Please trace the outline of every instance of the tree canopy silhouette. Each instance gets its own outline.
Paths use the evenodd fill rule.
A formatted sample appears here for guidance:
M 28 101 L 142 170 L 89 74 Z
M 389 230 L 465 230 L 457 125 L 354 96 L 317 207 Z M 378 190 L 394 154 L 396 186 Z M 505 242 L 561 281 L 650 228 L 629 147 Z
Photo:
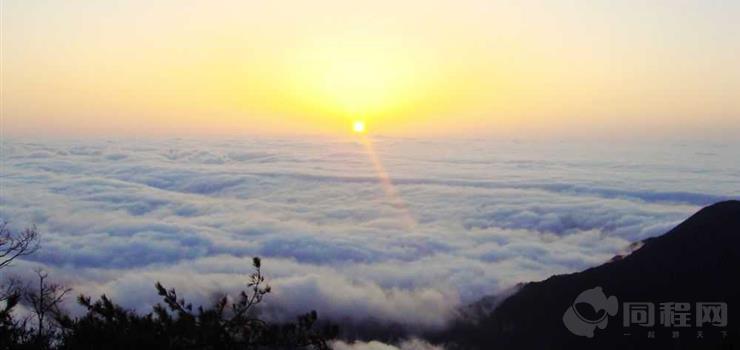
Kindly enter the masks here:
M 37 282 L 25 284 L 15 279 L 3 281 L 0 296 L 0 350 L 11 349 L 55 350 L 78 349 L 169 349 L 173 350 L 198 349 L 293 349 L 298 348 L 329 349 L 328 341 L 336 337 L 339 328 L 328 323 L 320 325 L 315 310 L 301 315 L 293 323 L 271 323 L 258 317 L 257 307 L 271 290 L 262 273 L 260 257 L 252 260 L 254 271 L 248 278 L 245 288 L 235 297 L 221 296 L 211 305 L 194 307 L 174 290 L 156 282 L 154 287 L 162 300 L 144 315 L 122 307 L 104 294 L 95 300 L 85 295 L 79 295 L 77 301 L 85 310 L 81 316 L 71 316 L 60 307 L 70 289 L 49 281 L 47 272 L 37 269 Z M 0 228 L 0 268 L 6 267 L 16 258 L 33 252 L 38 246 L 38 232 L 33 228 L 18 233 L 12 233 L 4 223 Z M 19 318 L 13 311 L 21 304 L 31 315 Z

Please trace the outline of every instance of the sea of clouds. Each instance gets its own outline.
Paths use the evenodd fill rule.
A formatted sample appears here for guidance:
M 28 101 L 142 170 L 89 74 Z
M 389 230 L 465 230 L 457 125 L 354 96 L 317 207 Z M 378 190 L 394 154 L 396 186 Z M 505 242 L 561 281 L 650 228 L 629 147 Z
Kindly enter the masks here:
M 46 268 L 54 279 L 74 287 L 76 292 L 96 296 L 104 293 L 126 306 L 144 311 L 159 300 L 152 285 L 157 280 L 197 303 L 206 303 L 219 291 L 233 292 L 242 287 L 252 269 L 251 256 L 263 256 L 265 272 L 274 291 L 266 300 L 268 317 L 282 318 L 316 309 L 321 316 L 348 323 L 372 319 L 426 329 L 442 327 L 460 306 L 486 296 L 508 291 L 517 284 L 595 266 L 626 250 L 630 243 L 663 233 L 703 206 L 725 199 L 740 197 L 740 147 L 718 143 L 677 143 L 633 144 L 470 139 L 466 140 L 436 140 L 376 138 L 371 142 L 381 168 L 374 164 L 366 146 L 357 140 L 236 138 L 232 139 L 194 139 L 59 141 L 2 140 L 0 156 L 0 217 L 16 229 L 35 224 L 43 234 L 42 249 L 2 274 L 28 275 L 34 266 Z M 379 179 L 379 170 L 385 170 L 394 185 L 390 192 Z M 341 347 L 382 348 L 380 343 L 335 344 Z M 411 341 L 404 348 L 421 348 Z

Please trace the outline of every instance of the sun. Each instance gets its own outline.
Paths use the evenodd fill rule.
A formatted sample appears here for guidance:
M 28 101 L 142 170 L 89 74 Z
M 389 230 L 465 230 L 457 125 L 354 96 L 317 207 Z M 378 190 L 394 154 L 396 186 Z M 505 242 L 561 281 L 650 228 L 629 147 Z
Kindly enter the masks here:
M 362 121 L 355 121 L 354 120 L 352 130 L 353 128 L 354 133 L 361 134 L 365 132 L 366 130 L 365 123 Z

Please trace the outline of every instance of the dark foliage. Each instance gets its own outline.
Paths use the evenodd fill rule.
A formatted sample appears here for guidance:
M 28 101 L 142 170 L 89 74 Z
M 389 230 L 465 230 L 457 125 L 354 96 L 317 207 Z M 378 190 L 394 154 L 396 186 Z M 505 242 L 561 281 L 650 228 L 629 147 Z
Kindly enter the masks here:
M 0 349 L 191 349 L 291 349 L 300 348 L 329 349 L 327 341 L 335 337 L 338 331 L 336 326 L 328 325 L 319 328 L 315 311 L 298 317 L 295 323 L 281 324 L 272 324 L 258 318 L 255 308 L 270 291 L 261 272 L 261 260 L 255 257 L 253 263 L 255 271 L 249 278 L 246 288 L 233 300 L 226 296 L 221 297 L 209 308 L 199 307 L 195 308 L 178 295 L 174 289 L 168 289 L 158 282 L 155 286 L 164 303 L 153 306 L 152 312 L 142 315 L 117 305 L 105 295 L 96 300 L 80 294 L 77 301 L 87 310 L 82 316 L 72 317 L 60 310 L 58 305 L 69 290 L 46 281 L 46 274 L 39 271 L 38 287 L 10 293 L 0 311 Z M 32 327 L 27 320 L 19 321 L 13 319 L 11 310 L 25 299 L 34 315 Z
M 19 280 L 13 279 L 8 279 L 5 281 L 0 281 L 0 349 L 5 349 L 16 348 L 21 344 L 27 343 L 32 336 L 31 330 L 27 327 L 27 320 L 14 320 L 12 313 L 13 309 L 22 301 L 23 295 L 23 289 Z M 39 235 L 35 227 L 28 228 L 19 232 L 13 232 L 8 226 L 6 222 L 0 223 L 0 271 L 9 266 L 17 258 L 31 254 L 37 250 L 39 245 Z

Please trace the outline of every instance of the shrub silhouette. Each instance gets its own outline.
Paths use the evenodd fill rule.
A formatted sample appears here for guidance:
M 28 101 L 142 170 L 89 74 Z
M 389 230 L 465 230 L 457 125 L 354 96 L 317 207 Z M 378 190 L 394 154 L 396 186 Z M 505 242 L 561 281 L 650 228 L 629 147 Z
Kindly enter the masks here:
M 4 349 L 17 348 L 17 345 L 21 344 L 31 337 L 30 331 L 26 326 L 26 320 L 14 320 L 12 313 L 13 309 L 22 301 L 22 289 L 18 280 L 12 279 L 6 281 L 0 281 L 0 349 Z M 8 226 L 7 221 L 0 223 L 0 271 L 8 267 L 17 258 L 31 254 L 37 250 L 39 245 L 39 235 L 35 227 L 28 228 L 19 232 L 13 232 Z
M 22 288 L 19 292 L 9 293 L 0 307 L 0 349 L 193 349 L 289 349 L 300 348 L 329 349 L 327 341 L 336 337 L 338 330 L 336 326 L 328 324 L 319 327 L 315 310 L 298 317 L 295 323 L 279 324 L 269 323 L 257 317 L 256 307 L 271 290 L 261 271 L 261 260 L 256 257 L 252 259 L 255 272 L 251 274 L 244 290 L 233 301 L 222 295 L 211 307 L 195 307 L 177 295 L 176 289 L 168 289 L 158 282 L 154 285 L 163 302 L 154 306 L 151 312 L 143 315 L 115 304 L 106 294 L 93 301 L 89 296 L 80 295 L 76 300 L 86 311 L 82 316 L 74 317 L 62 311 L 57 306 L 68 290 L 60 286 L 46 282 L 46 274 L 38 271 L 39 281 L 37 289 Z M 31 308 L 37 320 L 48 320 L 50 316 L 52 321 L 29 326 L 27 320 L 14 320 L 12 310 L 25 299 L 38 301 Z M 39 303 L 44 297 L 56 303 Z

